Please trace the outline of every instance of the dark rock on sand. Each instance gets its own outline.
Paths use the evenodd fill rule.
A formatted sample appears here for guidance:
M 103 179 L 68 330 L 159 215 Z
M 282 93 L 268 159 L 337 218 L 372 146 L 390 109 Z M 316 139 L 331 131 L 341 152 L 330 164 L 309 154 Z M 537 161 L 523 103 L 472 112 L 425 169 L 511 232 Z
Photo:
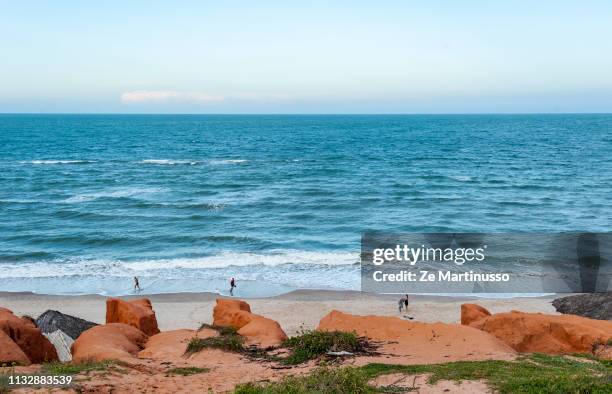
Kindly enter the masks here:
M 0 340 L 0 344 L 4 353 L 6 345 L 10 348 L 8 354 L 3 354 L 1 361 L 13 361 L 24 362 L 23 358 L 17 360 L 9 358 L 18 355 L 15 347 L 8 343 L 12 340 L 15 345 L 19 347 L 28 360 L 25 364 L 34 363 L 39 363 L 53 361 L 57 361 L 58 357 L 55 348 L 34 324 L 31 319 L 15 316 L 11 310 L 0 307 L 0 329 L 4 334 Z
M 565 314 L 571 314 L 601 320 L 612 320 L 612 292 L 602 293 L 582 294 L 555 299 L 552 304 L 558 312 Z
M 56 330 L 60 330 L 75 340 L 81 335 L 81 333 L 97 325 L 96 323 L 90 322 L 80 318 L 64 314 L 60 312 L 52 310 L 47 310 L 36 319 L 35 324 L 43 333 L 48 334 L 55 332 Z

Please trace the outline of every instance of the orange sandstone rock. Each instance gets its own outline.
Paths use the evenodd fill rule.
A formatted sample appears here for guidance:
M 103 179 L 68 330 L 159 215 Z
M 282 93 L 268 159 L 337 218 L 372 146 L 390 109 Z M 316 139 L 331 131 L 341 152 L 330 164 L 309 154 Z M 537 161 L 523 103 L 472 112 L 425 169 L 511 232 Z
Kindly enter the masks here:
M 317 329 L 327 331 L 334 331 L 355 332 L 357 335 L 367 337 L 374 341 L 382 343 L 381 352 L 396 358 L 372 360 L 376 362 L 421 363 L 435 363 L 462 360 L 513 359 L 516 354 L 514 350 L 493 336 L 473 328 L 457 324 L 433 323 L 427 323 L 404 320 L 396 317 L 380 316 L 360 316 L 348 314 L 335 310 L 322 318 Z
M 481 306 L 476 304 L 461 304 L 461 325 L 468 325 L 473 322 L 487 316 L 490 316 L 491 314 L 488 310 Z
M 216 305 L 213 310 L 213 325 L 224 327 L 230 326 L 239 329 L 252 321 L 252 315 L 249 304 L 240 300 L 220 299 L 216 299 Z
M 57 352 L 54 347 L 35 325 L 28 318 L 20 318 L 16 316 L 9 310 L 5 308 L 0 308 L 0 329 L 26 356 L 30 363 L 39 363 L 58 360 Z M 14 353 L 14 348 L 7 344 L 7 352 Z M 3 342 L 7 341 L 4 338 Z
M 19 347 L 5 332 L 0 330 L 0 366 L 5 365 L 11 365 L 12 363 L 16 363 L 20 365 L 30 365 L 30 361 L 26 354 Z
M 238 330 L 238 333 L 246 338 L 246 343 L 250 345 L 256 345 L 265 348 L 277 346 L 281 344 L 287 337 L 280 325 L 276 321 L 251 313 L 250 306 L 246 302 L 239 300 L 217 299 L 213 312 L 214 325 L 225 327 L 232 327 Z
M 504 342 L 519 352 L 539 352 L 551 354 L 574 353 L 593 353 L 594 346 L 599 343 L 606 343 L 612 339 L 612 322 L 586 318 L 574 315 L 549 315 L 538 313 L 527 313 L 516 311 L 512 311 L 508 313 L 500 313 L 485 317 L 470 323 L 470 326 L 490 333 Z
M 143 332 L 129 325 L 120 323 L 111 323 L 109 324 L 96 326 L 83 332 L 77 339 L 72 346 L 73 361 L 77 362 L 91 360 L 99 361 L 111 359 L 129 361 L 134 359 L 143 348 L 148 338 Z
M 151 302 L 147 299 L 139 299 L 131 301 L 126 301 L 116 298 L 108 298 L 106 304 L 106 323 L 121 323 L 130 325 L 138 329 L 148 335 L 154 335 L 160 332 L 157 322 L 155 313 L 152 308 Z

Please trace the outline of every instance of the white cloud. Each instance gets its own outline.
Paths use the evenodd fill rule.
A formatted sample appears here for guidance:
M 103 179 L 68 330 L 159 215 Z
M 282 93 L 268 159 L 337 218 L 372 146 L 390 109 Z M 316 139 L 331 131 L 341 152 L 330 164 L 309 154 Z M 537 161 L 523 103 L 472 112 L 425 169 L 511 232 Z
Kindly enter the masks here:
M 220 102 L 226 99 L 222 96 L 216 96 L 203 93 L 195 92 L 165 91 L 157 91 L 142 90 L 138 91 L 134 91 L 126 92 L 121 95 L 121 102 L 125 104 L 154 103 L 169 103 L 173 102 L 178 103 L 199 103 L 203 104 Z

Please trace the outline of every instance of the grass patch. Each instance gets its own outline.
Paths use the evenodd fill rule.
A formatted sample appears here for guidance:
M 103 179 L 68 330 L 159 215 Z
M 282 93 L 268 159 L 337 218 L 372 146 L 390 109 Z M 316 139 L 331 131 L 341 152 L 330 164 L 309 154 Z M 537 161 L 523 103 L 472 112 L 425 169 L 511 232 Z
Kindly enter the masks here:
M 188 355 L 195 353 L 207 348 L 211 348 L 234 352 L 241 352 L 245 351 L 244 342 L 244 338 L 238 334 L 236 329 L 232 327 L 222 327 L 203 323 L 200 328 L 200 330 L 205 328 L 217 331 L 219 335 L 215 337 L 201 338 L 196 337 L 192 338 L 188 344 L 185 354 Z
M 207 348 L 211 348 L 234 352 L 240 352 L 244 351 L 244 338 L 237 334 L 231 334 L 227 335 L 220 335 L 215 337 L 203 338 L 194 337 L 189 342 L 186 350 L 186 354 L 193 354 Z
M 293 376 L 286 377 L 279 382 L 262 384 L 250 383 L 237 386 L 234 391 L 235 394 L 330 394 L 356 394 L 375 393 L 374 389 L 368 385 L 368 376 L 358 368 L 350 367 L 342 368 L 320 368 L 316 369 L 309 375 L 297 377 Z
M 283 342 L 282 346 L 291 349 L 291 354 L 283 360 L 284 363 L 294 365 L 313 359 L 325 354 L 330 351 L 338 352 L 345 351 L 353 353 L 365 351 L 364 342 L 353 332 L 330 331 L 332 332 L 312 330 L 314 331 L 302 331 L 299 336 L 292 337 Z
M 220 336 L 237 335 L 238 335 L 237 331 L 234 327 L 228 326 L 226 327 L 213 325 L 205 323 L 202 323 L 199 329 L 199 330 L 206 329 L 210 329 L 214 330 L 218 332 Z
M 378 364 L 370 364 L 359 368 L 347 367 L 334 369 L 326 368 L 318 369 L 310 375 L 296 377 L 291 376 L 274 383 L 241 385 L 236 387 L 235 392 L 240 394 L 311 393 L 355 393 L 396 392 L 399 387 L 374 388 L 368 385 L 368 381 L 380 375 L 392 373 L 404 373 L 409 375 L 422 374 L 430 374 L 429 383 L 434 384 L 441 380 L 461 381 L 466 380 L 485 380 L 498 393 L 586 393 L 612 393 L 612 362 L 587 358 L 583 362 L 580 358 L 537 354 L 533 354 L 514 361 L 478 361 L 472 362 L 464 361 L 430 365 L 410 365 L 406 366 Z
M 0 372 L 0 394 L 6 394 L 10 392 L 11 390 L 9 383 L 9 376 L 11 373 L 10 369 L 7 373 L 4 371 Z
M 41 374 L 60 375 L 76 375 L 84 372 L 106 370 L 110 367 L 119 364 L 113 360 L 105 360 L 103 361 L 89 361 L 78 363 L 73 363 L 51 362 L 42 364 Z
M 539 354 L 534 354 L 515 361 L 505 361 L 455 362 L 443 364 L 427 365 L 399 366 L 372 364 L 363 367 L 363 371 L 371 377 L 389 373 L 400 372 L 411 374 L 419 374 L 426 373 L 430 374 L 429 383 L 435 383 L 440 380 L 449 380 L 456 381 L 485 379 L 498 393 L 612 393 L 612 367 L 609 362 L 603 362 L 591 359 L 583 361 L 564 357 Z
M 167 373 L 172 374 L 186 376 L 209 372 L 210 370 L 209 368 L 187 367 L 176 367 L 178 368 L 173 368 L 168 370 Z

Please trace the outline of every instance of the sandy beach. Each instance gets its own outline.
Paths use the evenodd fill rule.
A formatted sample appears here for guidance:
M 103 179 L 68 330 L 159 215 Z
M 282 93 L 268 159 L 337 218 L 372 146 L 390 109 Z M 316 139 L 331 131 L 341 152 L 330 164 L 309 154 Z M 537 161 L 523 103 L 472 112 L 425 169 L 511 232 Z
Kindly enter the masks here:
M 318 324 L 320 319 L 334 309 L 356 315 L 402 316 L 406 313 L 399 314 L 397 308 L 398 296 L 380 295 L 356 292 L 344 291 L 300 290 L 283 295 L 267 298 L 243 299 L 249 303 L 254 312 L 278 321 L 288 335 L 293 335 L 302 329 L 314 329 Z M 412 296 L 408 314 L 417 321 L 425 322 L 460 323 L 460 304 L 467 302 L 475 302 L 495 313 L 519 310 L 526 312 L 538 312 L 550 314 L 557 314 L 551 303 L 556 296 L 525 298 L 491 299 L 471 297 Z M 5 293 L 0 293 L 0 306 L 10 309 L 19 315 L 28 315 L 35 318 L 45 311 L 50 309 L 98 323 L 105 323 L 105 296 L 96 295 L 64 296 L 25 293 Z M 120 297 L 126 299 L 146 297 L 150 299 L 156 312 L 159 327 L 162 331 L 186 328 L 195 330 L 203 323 L 212 323 L 212 312 L 218 295 L 210 293 L 182 293 Z

